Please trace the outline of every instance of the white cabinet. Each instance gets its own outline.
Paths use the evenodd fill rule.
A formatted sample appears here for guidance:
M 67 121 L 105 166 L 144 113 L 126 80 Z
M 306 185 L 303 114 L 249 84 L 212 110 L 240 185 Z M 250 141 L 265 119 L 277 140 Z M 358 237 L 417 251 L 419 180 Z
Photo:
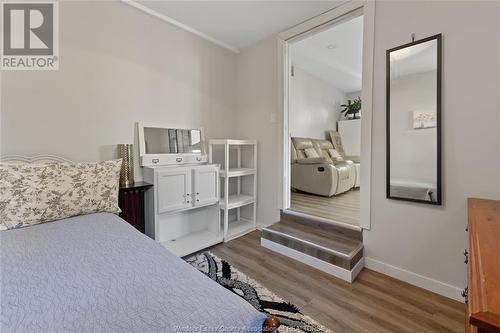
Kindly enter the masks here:
M 219 199 L 219 187 L 218 172 L 218 168 L 213 166 L 205 166 L 203 167 L 198 167 L 193 170 L 194 188 L 194 205 L 200 206 L 210 204 L 217 203 Z
M 354 120 L 342 120 L 338 122 L 338 131 L 340 136 L 342 140 L 343 147 L 346 155 L 351 156 L 360 156 L 361 144 L 361 119 Z
M 169 212 L 192 208 L 193 207 L 217 203 L 219 194 L 218 175 L 219 170 L 217 166 L 211 165 L 204 166 L 169 168 L 157 171 L 157 206 L 159 214 Z
M 219 195 L 219 165 L 209 164 L 208 165 L 144 167 L 144 180 L 154 184 L 154 190 L 145 197 L 146 211 L 146 234 L 159 242 L 171 251 L 179 256 L 184 256 L 221 242 L 223 238 L 220 220 Z
M 157 172 L 157 193 L 158 191 L 157 199 L 158 203 L 157 205 L 159 214 L 167 212 L 189 208 L 192 206 L 191 195 L 191 170 L 188 168 L 176 168 L 174 169 L 163 170 Z

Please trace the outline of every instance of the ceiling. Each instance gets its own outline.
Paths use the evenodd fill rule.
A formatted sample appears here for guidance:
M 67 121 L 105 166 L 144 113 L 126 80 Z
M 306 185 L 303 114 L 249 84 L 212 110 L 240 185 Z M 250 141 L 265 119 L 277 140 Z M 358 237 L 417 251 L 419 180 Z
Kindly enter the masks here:
M 390 53 L 391 67 L 391 78 L 398 78 L 402 76 L 413 74 L 422 73 L 430 71 L 435 71 L 437 68 L 437 40 L 432 40 L 427 42 L 422 43 L 401 49 Z
M 363 16 L 359 16 L 354 18 L 340 23 L 328 29 L 295 43 L 290 46 L 290 55 L 292 65 L 296 66 L 317 77 L 331 84 L 340 90 L 346 93 L 361 91 L 362 79 Z
M 212 41 L 219 45 L 236 52 L 259 41 L 333 8 L 345 2 L 345 0 L 341 1 L 160 1 L 124 0 L 124 2 L 177 25 Z

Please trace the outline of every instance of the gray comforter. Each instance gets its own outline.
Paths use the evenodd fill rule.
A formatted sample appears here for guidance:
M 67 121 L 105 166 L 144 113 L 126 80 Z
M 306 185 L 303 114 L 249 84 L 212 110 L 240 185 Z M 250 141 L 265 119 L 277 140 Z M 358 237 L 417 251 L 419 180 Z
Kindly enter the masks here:
M 265 317 L 244 300 L 216 283 L 135 229 L 117 216 L 110 214 L 92 214 L 24 228 L 0 232 L 1 254 L 0 260 L 1 286 L 1 332 L 185 332 L 222 331 L 241 332 L 245 328 L 254 332 L 261 328 Z

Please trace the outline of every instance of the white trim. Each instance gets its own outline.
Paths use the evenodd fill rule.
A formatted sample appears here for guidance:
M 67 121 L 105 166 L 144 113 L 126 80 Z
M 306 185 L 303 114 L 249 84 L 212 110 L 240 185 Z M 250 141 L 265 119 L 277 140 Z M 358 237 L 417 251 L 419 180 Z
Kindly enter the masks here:
M 241 51 L 240 50 L 214 38 L 207 35 L 197 30 L 174 19 L 158 12 L 143 5 L 133 0 L 119 0 L 123 3 L 133 7 L 161 20 L 171 24 L 181 29 L 191 33 L 208 41 L 218 46 L 237 54 Z
M 413 285 L 430 291 L 455 300 L 464 303 L 464 299 L 461 296 L 462 289 L 440 281 L 414 273 L 404 269 L 390 265 L 374 259 L 366 257 L 365 260 L 365 267 L 380 273 L 384 274 Z
M 261 246 L 278 253 L 313 267 L 350 283 L 352 283 L 364 266 L 364 258 L 361 258 L 359 262 L 355 266 L 352 271 L 333 265 L 327 262 L 303 253 L 266 239 L 261 238 Z
M 290 147 L 289 126 L 289 122 L 288 87 L 288 73 L 289 69 L 288 44 L 284 39 L 278 36 L 277 41 L 277 58 L 278 104 L 279 110 L 282 110 L 282 130 L 283 130 L 281 138 L 280 147 L 283 147 L 282 156 L 282 190 L 278 192 L 282 203 L 282 209 L 288 209 L 291 205 L 291 196 L 290 192 L 291 186 L 291 167 L 290 163 L 291 159 L 290 155 L 291 145 Z
M 373 122 L 372 118 L 373 110 L 373 86 L 374 66 L 375 10 L 375 1 L 367 1 L 363 8 L 363 15 L 364 19 L 363 26 L 363 61 L 362 84 L 362 93 L 363 109 L 361 119 L 361 152 L 360 156 L 361 160 L 360 173 L 361 173 L 360 194 L 360 226 L 365 229 L 371 229 L 371 181 L 372 159 L 372 132 Z
M 363 7 L 368 0 L 364 0 L 360 1 L 349 1 L 323 13 L 301 23 L 279 34 L 279 38 L 285 40 L 289 40 L 305 33 L 309 33 L 325 25 L 325 24 L 329 24 L 333 21 L 349 13 L 359 9 Z
M 288 41 L 296 40 L 317 32 L 350 14 L 361 9 L 363 10 L 364 29 L 363 42 L 363 70 L 362 87 L 363 115 L 361 119 L 362 136 L 361 141 L 361 156 L 363 160 L 361 164 L 361 208 L 360 227 L 369 230 L 371 226 L 371 176 L 372 126 L 373 80 L 374 35 L 375 21 L 375 1 L 351 1 L 313 18 L 281 33 L 277 37 L 278 57 L 277 61 L 278 67 L 278 80 L 279 108 L 283 110 L 282 139 L 283 154 L 282 169 L 283 174 L 281 195 L 282 209 L 290 208 L 290 148 L 288 102 Z

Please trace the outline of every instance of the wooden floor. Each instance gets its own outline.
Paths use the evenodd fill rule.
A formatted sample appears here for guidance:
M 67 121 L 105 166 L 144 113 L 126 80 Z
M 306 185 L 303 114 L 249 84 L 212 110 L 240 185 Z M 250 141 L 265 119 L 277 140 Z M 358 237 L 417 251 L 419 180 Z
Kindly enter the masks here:
M 313 195 L 301 192 L 291 192 L 291 209 L 308 214 L 321 217 L 332 220 L 359 226 L 360 224 L 360 189 L 352 189 L 347 192 L 331 197 L 325 197 Z
M 303 312 L 335 332 L 341 333 L 354 332 L 370 333 L 375 332 L 410 332 L 414 333 L 427 332 L 464 332 L 464 305 L 460 303 L 399 281 L 370 270 L 364 269 L 352 285 L 313 268 L 260 247 L 260 232 L 256 231 L 229 242 L 213 246 L 210 251 L 228 262 L 278 295 L 298 306 Z

